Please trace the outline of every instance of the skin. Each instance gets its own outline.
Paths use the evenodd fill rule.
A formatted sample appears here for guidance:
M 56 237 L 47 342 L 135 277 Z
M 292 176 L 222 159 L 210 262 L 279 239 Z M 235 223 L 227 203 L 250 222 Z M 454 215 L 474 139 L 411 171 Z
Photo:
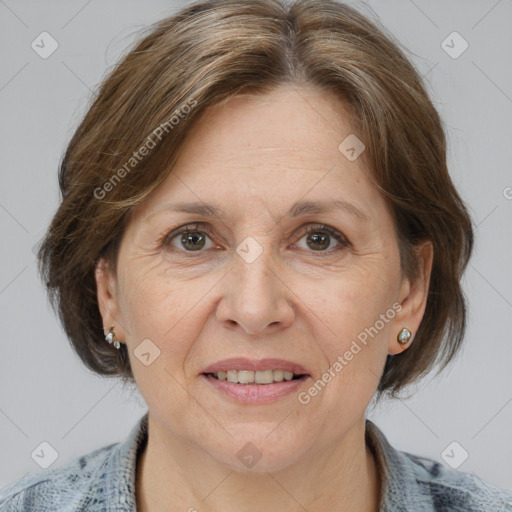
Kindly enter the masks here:
M 388 354 L 397 354 L 407 348 L 396 342 L 397 333 L 405 326 L 415 335 L 424 313 L 432 260 L 431 243 L 418 247 L 421 274 L 414 284 L 402 275 L 394 222 L 361 157 L 350 162 L 337 148 L 353 130 L 348 112 L 338 97 L 312 88 L 283 86 L 264 96 L 241 96 L 206 111 L 189 136 L 170 176 L 132 213 L 119 250 L 116 273 L 101 260 L 96 271 L 98 299 L 105 328 L 115 326 L 116 338 L 127 344 L 136 383 L 149 409 L 149 441 L 137 467 L 137 510 L 255 511 L 267 510 L 294 511 L 346 510 L 377 511 L 382 487 L 378 468 L 364 441 L 365 410 L 375 392 Z M 311 376 L 299 391 L 306 391 L 351 345 L 356 336 L 374 323 L 395 304 L 401 309 L 308 404 L 300 404 L 295 393 L 268 404 L 250 405 L 237 403 L 212 388 L 199 376 L 209 364 L 230 357 L 275 357 L 298 362 L 310 370 Z M 354 204 L 368 217 L 365 221 L 343 210 L 290 217 L 284 215 L 297 200 L 322 201 L 337 198 Z M 164 206 L 178 201 L 214 203 L 226 211 L 225 220 L 195 214 L 170 212 Z M 339 232 L 350 242 L 346 246 L 327 234 L 327 242 L 308 239 L 307 226 L 321 223 Z M 182 243 L 182 235 L 160 240 L 180 227 L 192 224 L 191 231 L 203 230 L 198 221 L 210 228 L 204 242 Z M 147 337 L 160 349 L 160 356 L 147 367 L 132 352 Z M 235 250 L 248 235 L 255 238 L 264 252 L 249 264 Z M 243 466 L 236 453 L 250 441 L 263 455 L 251 469 Z

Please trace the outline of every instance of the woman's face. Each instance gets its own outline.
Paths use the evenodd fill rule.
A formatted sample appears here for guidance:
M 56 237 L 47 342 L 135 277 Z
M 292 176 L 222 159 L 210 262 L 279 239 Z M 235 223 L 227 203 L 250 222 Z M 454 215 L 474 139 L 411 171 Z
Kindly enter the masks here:
M 352 429 L 362 424 L 365 409 L 378 385 L 387 354 L 402 351 L 395 338 L 403 326 L 415 333 L 424 312 L 426 285 L 412 286 L 401 274 L 397 239 L 390 212 L 355 152 L 341 143 L 354 132 L 347 112 L 336 97 L 313 89 L 282 87 L 262 97 L 238 97 L 208 111 L 190 135 L 169 178 L 135 210 L 121 242 L 116 276 L 97 273 L 99 302 L 105 326 L 115 325 L 116 338 L 127 343 L 136 383 L 149 408 L 151 421 L 170 437 L 205 451 L 227 467 L 244 470 L 244 451 L 263 455 L 252 471 L 280 470 L 318 450 L 330 451 Z M 253 370 L 262 359 L 279 359 L 303 368 L 308 376 L 296 381 L 273 384 L 232 384 L 204 375 L 209 366 L 230 358 L 248 358 L 251 362 L 226 363 L 224 370 Z M 222 213 L 220 218 L 204 212 L 176 212 L 173 208 L 192 203 L 207 211 L 206 204 Z M 291 369 L 283 362 L 270 362 L 265 370 Z M 238 397 L 237 390 L 251 390 Z M 185 225 L 189 233 L 177 233 Z M 270 377 L 265 371 L 257 379 Z

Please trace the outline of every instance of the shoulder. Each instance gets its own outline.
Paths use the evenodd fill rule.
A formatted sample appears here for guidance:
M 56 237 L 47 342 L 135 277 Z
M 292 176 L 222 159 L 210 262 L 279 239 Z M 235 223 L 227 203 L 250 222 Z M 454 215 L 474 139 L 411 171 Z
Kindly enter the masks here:
M 438 512 L 478 512 L 482 511 L 491 512 L 512 512 L 512 490 L 499 488 L 486 482 L 473 473 L 468 473 L 458 470 L 448 468 L 434 459 L 424 457 L 401 451 L 401 455 L 412 470 L 420 494 L 427 498 L 431 504 L 431 510 Z
M 60 510 L 68 510 L 70 505 L 78 508 L 80 504 L 84 504 L 94 499 L 96 494 L 102 494 L 101 482 L 106 479 L 107 475 L 105 470 L 107 463 L 118 443 L 114 443 L 103 447 L 74 459 L 64 465 L 36 474 L 31 474 L 0 489 L 0 512 L 32 511 L 45 512 Z
M 366 439 L 374 454 L 382 480 L 381 512 L 410 511 L 427 512 L 512 512 L 512 491 L 491 485 L 474 474 L 450 468 L 431 458 L 421 456 L 394 448 L 380 429 L 372 421 L 367 420 Z
M 24 511 L 51 512 L 102 512 L 109 510 L 130 512 L 136 509 L 135 492 L 135 470 L 138 457 L 146 445 L 148 436 L 148 413 L 146 412 L 133 427 L 128 437 L 124 442 L 113 443 L 76 458 L 61 466 L 39 474 L 31 475 L 0 489 L 0 512 L 20 512 Z

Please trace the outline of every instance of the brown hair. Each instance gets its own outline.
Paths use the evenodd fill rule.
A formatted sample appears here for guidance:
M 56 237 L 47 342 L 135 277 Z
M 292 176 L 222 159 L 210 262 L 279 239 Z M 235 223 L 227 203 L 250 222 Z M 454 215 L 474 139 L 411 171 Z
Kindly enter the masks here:
M 459 281 L 473 250 L 473 232 L 471 219 L 449 176 L 446 161 L 446 142 L 442 123 L 415 68 L 386 29 L 353 8 L 332 0 L 297 0 L 288 4 L 283 0 L 204 0 L 195 2 L 149 27 L 148 31 L 120 61 L 99 86 L 86 115 L 71 139 L 60 166 L 59 179 L 62 200 L 39 251 L 39 267 L 52 303 L 77 354 L 88 368 L 99 374 L 119 376 L 126 382 L 134 382 L 125 343 L 118 351 L 106 342 L 96 296 L 95 265 L 102 256 L 115 268 L 116 256 L 128 213 L 167 177 L 186 137 L 205 109 L 243 93 L 263 94 L 283 84 L 312 86 L 335 92 L 350 107 L 357 134 L 367 147 L 363 154 L 373 180 L 387 200 L 396 223 L 403 274 L 414 280 L 418 269 L 413 245 L 428 238 L 433 243 L 434 259 L 425 314 L 411 346 L 401 354 L 388 357 L 378 389 L 379 396 L 386 392 L 394 396 L 402 387 L 422 377 L 439 362 L 442 370 L 459 350 L 466 326 L 466 303 Z

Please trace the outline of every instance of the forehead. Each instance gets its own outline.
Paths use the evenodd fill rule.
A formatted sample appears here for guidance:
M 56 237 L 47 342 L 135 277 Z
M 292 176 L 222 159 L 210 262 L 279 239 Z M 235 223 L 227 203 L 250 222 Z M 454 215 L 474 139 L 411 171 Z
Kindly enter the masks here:
M 299 165 L 302 161 L 310 167 L 324 169 L 326 160 L 339 160 L 340 153 L 338 147 L 341 141 L 354 131 L 349 111 L 339 97 L 332 92 L 314 88 L 283 85 L 269 93 L 237 96 L 220 105 L 216 105 L 205 110 L 201 118 L 190 134 L 184 147 L 187 163 L 192 164 L 196 161 L 202 163 L 206 160 L 234 161 L 243 167 L 252 166 L 259 160 L 262 165 L 269 163 L 275 168 L 288 157 L 289 162 Z
M 361 158 L 351 161 L 340 151 L 339 146 L 347 137 L 355 135 L 349 111 L 338 97 L 332 92 L 293 86 L 283 86 L 264 95 L 245 95 L 232 98 L 225 103 L 208 108 L 191 131 L 167 180 L 147 198 L 141 208 L 146 216 L 160 205 L 176 202 L 201 202 L 222 205 L 222 210 L 229 215 L 231 208 L 239 208 L 233 215 L 240 215 L 239 207 L 251 208 L 260 205 L 277 216 L 298 202 L 343 201 L 368 212 L 369 216 L 382 214 L 381 208 L 385 208 L 383 200 Z

